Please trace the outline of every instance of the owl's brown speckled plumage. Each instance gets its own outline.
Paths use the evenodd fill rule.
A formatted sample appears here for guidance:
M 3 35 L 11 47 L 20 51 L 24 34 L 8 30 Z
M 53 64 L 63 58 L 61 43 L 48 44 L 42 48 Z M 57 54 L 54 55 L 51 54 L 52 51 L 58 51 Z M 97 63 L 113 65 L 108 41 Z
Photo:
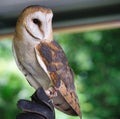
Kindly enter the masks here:
M 57 95 L 50 98 L 54 101 L 53 102 L 54 106 L 61 111 L 67 114 L 75 116 L 79 116 L 82 118 L 77 95 L 76 95 L 74 83 L 73 79 L 74 79 L 73 73 L 71 69 L 68 64 L 66 57 L 63 50 L 57 42 L 53 40 L 52 27 L 52 11 L 49 9 L 36 6 L 33 6 L 26 8 L 20 16 L 17 23 L 15 36 L 13 42 L 13 49 L 16 62 L 19 68 L 23 73 L 26 77 L 26 78 L 32 86 L 36 89 L 41 86 L 42 86 L 45 91 L 49 91 L 49 89 L 52 85 L 53 91 L 57 93 Z

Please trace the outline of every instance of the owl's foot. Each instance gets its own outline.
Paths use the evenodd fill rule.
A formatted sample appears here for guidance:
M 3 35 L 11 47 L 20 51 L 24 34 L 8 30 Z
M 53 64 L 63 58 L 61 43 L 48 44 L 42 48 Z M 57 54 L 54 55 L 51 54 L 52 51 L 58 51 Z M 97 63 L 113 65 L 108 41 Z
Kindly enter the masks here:
M 51 87 L 46 90 L 45 91 L 47 96 L 51 99 L 52 99 L 52 98 L 57 96 L 57 89 L 53 87 Z

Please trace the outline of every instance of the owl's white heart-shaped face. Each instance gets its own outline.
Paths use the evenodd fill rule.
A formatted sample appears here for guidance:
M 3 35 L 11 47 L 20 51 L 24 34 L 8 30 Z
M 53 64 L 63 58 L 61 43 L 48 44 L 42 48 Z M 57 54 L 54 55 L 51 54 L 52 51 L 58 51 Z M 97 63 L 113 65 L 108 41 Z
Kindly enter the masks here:
M 21 32 L 25 35 L 23 36 L 27 38 L 29 37 L 33 37 L 34 39 L 42 41 L 49 40 L 50 37 L 51 39 L 52 33 L 51 35 L 52 31 L 52 20 L 53 14 L 51 10 L 46 8 L 39 9 L 38 7 L 38 9 L 34 8 L 36 9 L 32 8 L 28 8 L 28 9 L 23 11 L 23 13 L 20 17 L 18 21 L 19 22 L 21 23 L 18 23 L 22 25 L 20 26 L 22 31 Z

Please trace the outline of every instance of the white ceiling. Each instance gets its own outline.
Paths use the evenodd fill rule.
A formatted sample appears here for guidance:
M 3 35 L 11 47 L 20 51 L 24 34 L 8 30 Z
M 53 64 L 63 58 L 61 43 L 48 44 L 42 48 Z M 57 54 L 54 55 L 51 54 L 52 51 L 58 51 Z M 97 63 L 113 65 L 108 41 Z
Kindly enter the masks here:
M 3 15 L 1 16 L 12 15 L 10 14 L 6 14 L 4 13 L 9 13 L 14 12 L 11 14 L 15 15 L 13 14 L 17 15 L 16 14 L 26 7 L 30 5 L 39 5 L 49 7 L 53 9 L 55 11 L 62 11 L 74 9 L 83 9 L 92 7 L 96 7 L 108 5 L 120 3 L 120 0 L 8 0 L 10 1 L 6 0 L 0 0 L 0 16 Z
M 79 25 L 92 23 L 97 22 L 112 20 L 120 20 L 120 12 L 117 11 L 120 11 L 120 0 L 0 0 L 0 34 L 2 33 L 6 33 L 14 31 L 14 30 L 16 19 L 22 10 L 26 7 L 30 5 L 39 5 L 48 7 L 52 9 L 55 15 L 54 16 L 54 21 L 53 23 L 54 27 L 67 27 L 73 25 Z M 98 11 L 98 15 L 97 13 Z

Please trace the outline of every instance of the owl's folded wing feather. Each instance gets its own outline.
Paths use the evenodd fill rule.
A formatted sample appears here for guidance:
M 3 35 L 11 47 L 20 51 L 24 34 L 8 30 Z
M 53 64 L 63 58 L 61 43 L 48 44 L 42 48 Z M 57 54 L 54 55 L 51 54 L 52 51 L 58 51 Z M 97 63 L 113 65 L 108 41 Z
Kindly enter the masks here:
M 59 84 L 57 82 L 61 83 L 60 82 L 59 80 L 62 80 L 65 84 L 69 91 L 72 90 L 70 91 L 74 90 L 73 74 L 72 71 L 68 65 L 68 63 L 65 55 L 62 49 L 56 41 L 53 41 L 49 43 L 42 42 L 36 46 L 35 51 L 36 51 L 36 55 L 38 62 L 42 67 L 43 69 L 51 79 L 52 80 L 54 85 L 58 87 L 59 87 Z
M 73 109 L 75 112 L 76 110 L 77 115 L 81 115 L 80 109 L 77 96 L 75 92 L 75 90 L 73 78 L 73 73 L 69 66 L 64 52 L 57 42 L 56 41 L 52 41 L 50 42 L 42 42 L 36 46 L 35 50 L 37 59 L 39 63 L 42 67 L 45 72 L 47 73 L 53 84 L 53 86 L 54 86 L 59 89 L 59 91 L 64 98 L 67 102 Z

